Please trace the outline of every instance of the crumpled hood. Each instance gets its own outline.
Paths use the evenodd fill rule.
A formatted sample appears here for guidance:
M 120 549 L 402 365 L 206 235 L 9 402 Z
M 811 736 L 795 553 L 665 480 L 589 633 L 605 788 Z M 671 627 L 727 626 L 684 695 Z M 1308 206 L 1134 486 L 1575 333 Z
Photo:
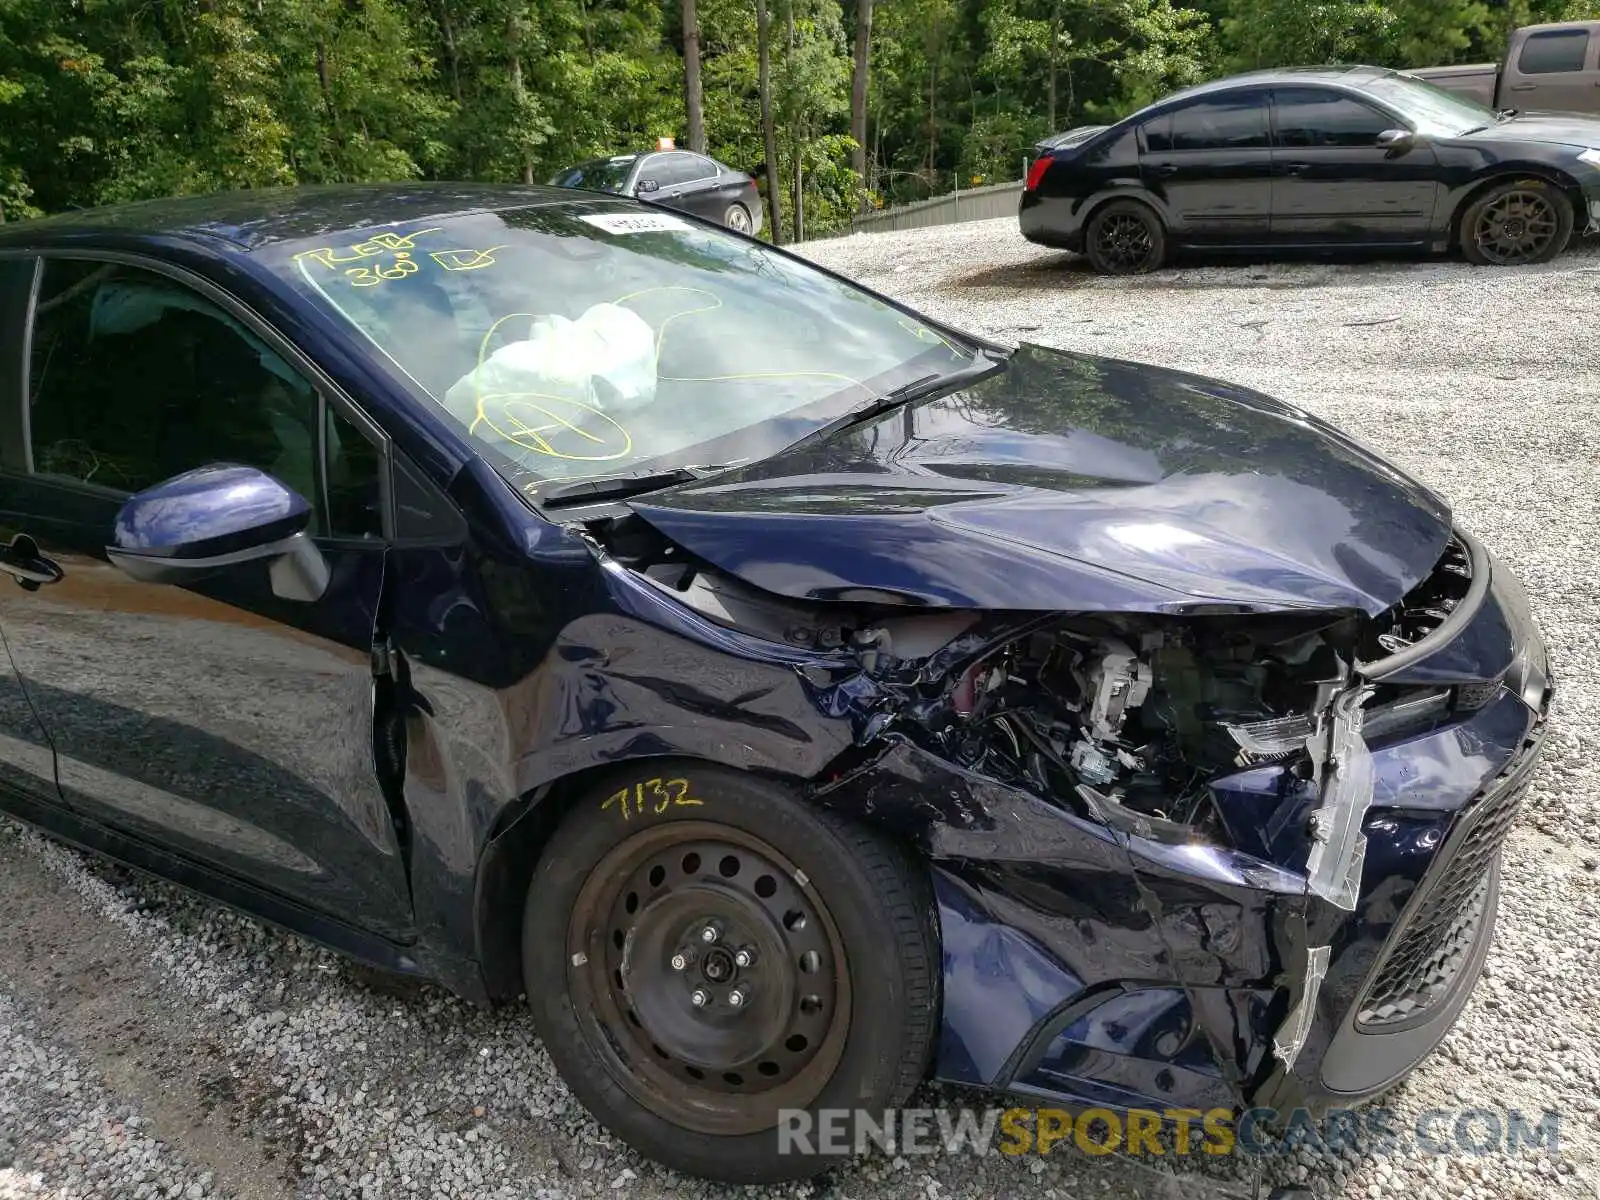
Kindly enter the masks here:
M 1023 346 L 1002 371 L 954 394 L 901 406 L 870 422 L 713 478 L 642 497 L 630 506 L 669 539 L 749 584 L 798 600 L 887 601 L 942 607 L 1061 611 L 1280 611 L 1310 608 L 1360 609 L 1374 616 L 1399 600 L 1439 559 L 1451 528 L 1446 504 L 1410 479 L 1316 419 L 1266 396 L 1199 377 L 1126 362 Z

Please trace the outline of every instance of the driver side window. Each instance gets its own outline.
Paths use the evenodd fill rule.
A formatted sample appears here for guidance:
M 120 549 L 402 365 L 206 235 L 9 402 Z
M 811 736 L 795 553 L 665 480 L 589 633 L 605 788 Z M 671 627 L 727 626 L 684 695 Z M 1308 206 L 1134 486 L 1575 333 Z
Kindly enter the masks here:
M 30 358 L 28 413 L 34 471 L 131 494 L 191 469 L 217 462 L 239 463 L 266 471 L 313 503 L 313 534 L 364 537 L 381 535 L 380 456 L 369 446 L 348 444 L 357 432 L 329 424 L 318 434 L 324 408 L 315 387 L 239 320 L 181 283 L 154 272 L 118 264 L 79 260 L 47 260 L 35 313 Z M 335 480 L 338 519 L 329 523 L 327 477 Z M 322 443 L 336 459 L 324 473 L 318 458 Z
M 1398 127 L 1395 120 L 1354 98 L 1331 90 L 1311 88 L 1283 88 L 1274 91 L 1274 118 L 1277 146 L 1298 148 L 1375 148 L 1379 134 Z

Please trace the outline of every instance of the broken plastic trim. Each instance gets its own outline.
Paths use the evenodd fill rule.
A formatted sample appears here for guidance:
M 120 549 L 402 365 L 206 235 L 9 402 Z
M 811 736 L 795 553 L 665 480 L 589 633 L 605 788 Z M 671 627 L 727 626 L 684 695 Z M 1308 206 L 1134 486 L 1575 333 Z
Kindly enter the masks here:
M 1311 719 L 1303 713 L 1243 724 L 1224 726 L 1241 750 L 1238 761 L 1243 766 L 1296 753 L 1303 749 L 1307 739 L 1313 733 Z
M 1319 704 L 1316 728 L 1308 744 L 1320 789 L 1321 805 L 1310 815 L 1311 847 L 1307 864 L 1307 890 L 1345 911 L 1355 910 L 1367 842 L 1361 828 L 1374 794 L 1374 771 L 1371 753 L 1363 736 L 1364 704 L 1376 689 L 1365 684 L 1348 687 L 1336 695 L 1330 705 Z
M 1469 533 L 1456 528 L 1454 534 L 1466 548 L 1471 569 L 1471 577 L 1467 593 L 1442 623 L 1429 634 L 1404 650 L 1375 661 L 1359 663 L 1356 669 L 1361 676 L 1372 681 L 1380 681 L 1424 660 L 1454 640 L 1475 618 L 1489 594 L 1492 570 L 1488 554 L 1479 541 Z
M 1308 950 L 1305 984 L 1299 1001 L 1286 1017 L 1274 1036 L 1274 1052 L 1288 1070 L 1292 1067 L 1302 1048 L 1309 1032 L 1315 1012 L 1320 987 L 1325 976 L 1331 953 L 1330 946 L 1324 945 Z

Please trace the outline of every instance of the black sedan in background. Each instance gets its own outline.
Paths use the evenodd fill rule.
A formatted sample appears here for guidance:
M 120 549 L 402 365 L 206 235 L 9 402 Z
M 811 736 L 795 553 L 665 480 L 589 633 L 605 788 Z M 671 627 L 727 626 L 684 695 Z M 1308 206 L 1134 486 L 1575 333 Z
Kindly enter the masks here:
M 1148 107 L 1113 125 L 1041 142 L 1020 202 L 1020 231 L 1032 242 L 1083 252 L 1102 273 L 1135 274 L 1158 268 L 1176 247 L 1221 250 L 1392 248 L 1444 252 L 1459 246 L 1468 260 L 1481 265 L 1520 265 L 1546 261 L 1564 250 L 1577 231 L 1592 232 L 1600 221 L 1600 120 L 1575 115 L 1498 112 L 1401 73 L 1359 66 L 1257 72 L 1199 85 Z
M 760 231 L 762 207 L 756 184 L 750 176 L 706 156 L 683 150 L 672 149 L 649 152 L 627 153 L 590 161 L 561 171 L 548 181 L 554 186 L 606 192 L 635 198 L 704 217 L 739 233 L 754 234 Z

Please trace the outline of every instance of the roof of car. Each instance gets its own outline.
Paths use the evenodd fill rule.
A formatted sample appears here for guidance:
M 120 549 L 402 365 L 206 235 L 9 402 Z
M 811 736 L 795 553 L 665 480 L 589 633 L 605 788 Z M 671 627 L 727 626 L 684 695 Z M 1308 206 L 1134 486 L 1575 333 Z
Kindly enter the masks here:
M 556 187 L 457 183 L 391 183 L 356 185 L 330 185 L 238 190 L 206 195 L 144 201 L 65 213 L 41 219 L 0 225 L 0 246 L 27 243 L 41 234 L 95 232 L 219 240 L 250 250 L 273 244 L 413 220 L 432 220 L 448 216 L 532 206 L 592 202 L 593 197 Z
M 1202 83 L 1164 97 L 1159 103 L 1164 104 L 1174 100 L 1189 98 L 1241 86 L 1278 84 L 1333 83 L 1357 85 L 1373 79 L 1398 74 L 1388 69 L 1364 65 L 1325 65 L 1317 66 L 1266 69 L 1244 73 Z

